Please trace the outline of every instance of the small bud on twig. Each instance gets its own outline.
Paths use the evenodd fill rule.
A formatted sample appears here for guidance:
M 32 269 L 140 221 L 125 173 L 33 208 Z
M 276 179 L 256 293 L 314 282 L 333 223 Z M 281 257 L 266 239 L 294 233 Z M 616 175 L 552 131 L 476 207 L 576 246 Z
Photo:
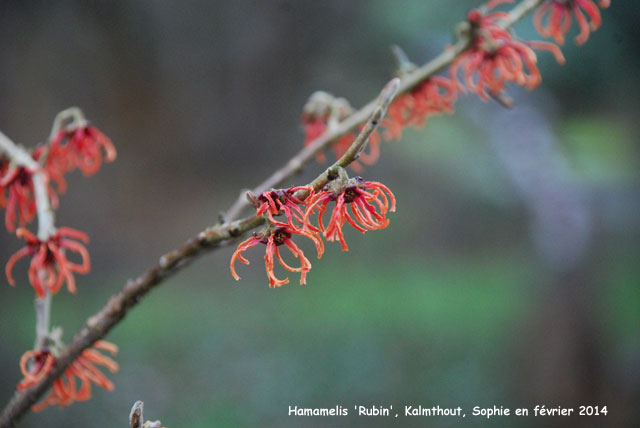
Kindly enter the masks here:
M 247 191 L 246 193 L 246 197 L 249 202 L 256 208 L 260 206 L 260 203 L 258 199 L 251 191 Z
M 393 45 L 391 48 L 391 52 L 394 58 L 396 65 L 396 76 L 401 78 L 417 69 L 417 65 L 410 61 L 407 55 L 401 47 L 397 45 Z
M 143 423 L 143 406 L 144 406 L 143 402 L 139 400 L 135 402 L 131 410 L 129 417 L 130 428 L 141 428 Z
M 505 91 L 501 91 L 503 92 L 496 93 L 490 92 L 490 96 L 503 107 L 509 109 L 513 108 L 515 104 L 514 99 L 508 95 Z

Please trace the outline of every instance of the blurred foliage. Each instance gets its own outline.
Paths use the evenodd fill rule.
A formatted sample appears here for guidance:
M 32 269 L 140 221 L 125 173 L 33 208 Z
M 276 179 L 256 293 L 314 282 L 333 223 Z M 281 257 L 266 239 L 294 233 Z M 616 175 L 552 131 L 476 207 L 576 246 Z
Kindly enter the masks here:
M 637 173 L 637 166 L 638 153 L 625 123 L 620 121 L 616 122 L 596 117 L 569 119 L 565 122 L 562 137 L 569 158 L 576 172 L 584 179 L 596 184 L 602 184 L 607 182 L 633 179 Z

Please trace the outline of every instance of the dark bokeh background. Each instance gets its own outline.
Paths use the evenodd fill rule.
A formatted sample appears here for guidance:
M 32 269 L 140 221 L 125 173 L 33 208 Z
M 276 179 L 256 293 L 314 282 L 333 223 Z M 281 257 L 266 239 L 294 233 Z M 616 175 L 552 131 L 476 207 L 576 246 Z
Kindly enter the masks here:
M 20 426 L 124 427 L 133 401 L 144 399 L 148 418 L 161 418 L 167 427 L 334 426 L 388 426 L 385 418 L 288 418 L 288 406 L 319 407 L 369 405 L 465 407 L 467 426 L 483 425 L 486 420 L 468 417 L 472 406 L 608 405 L 608 417 L 573 419 L 494 419 L 494 426 L 632 426 L 637 421 L 640 379 L 640 224 L 639 161 L 638 18 L 635 2 L 616 1 L 604 14 L 604 24 L 583 47 L 565 44 L 566 66 L 558 66 L 547 53 L 538 55 L 545 82 L 535 92 L 513 89 L 517 107 L 511 112 L 469 96 L 458 101 L 456 115 L 431 119 L 423 131 L 407 131 L 402 142 L 384 143 L 381 162 L 365 171 L 365 177 L 386 183 L 396 192 L 399 208 L 387 230 L 366 234 L 348 233 L 349 253 L 332 244 L 308 276 L 309 285 L 268 289 L 259 250 L 250 252 L 251 266 L 239 268 L 244 281 L 235 283 L 228 270 L 230 247 L 208 255 L 149 295 L 107 338 L 121 346 L 115 393 L 95 389 L 92 401 L 27 416 Z M 117 144 L 120 158 L 89 180 L 74 173 L 58 214 L 58 223 L 90 232 L 93 272 L 78 279 L 79 294 L 61 293 L 54 298 L 53 323 L 65 327 L 67 339 L 127 280 L 155 262 L 158 256 L 217 220 L 242 189 L 253 186 L 297 151 L 302 142 L 299 113 L 309 94 L 320 88 L 345 97 L 358 107 L 373 97 L 394 71 L 388 48 L 393 43 L 403 46 L 415 62 L 423 63 L 451 41 L 452 28 L 474 1 L 268 1 L 4 2 L 0 14 L 0 129 L 19 143 L 32 144 L 45 138 L 56 112 L 76 104 Z M 0 401 L 7 401 L 19 379 L 18 358 L 34 341 L 33 291 L 22 273 L 17 287 L 0 286 Z M 456 418 L 393 420 L 406 426 L 456 426 Z M 6 260 L 22 243 L 3 232 L 0 260 Z M 318 173 L 321 167 L 314 164 L 289 184 L 299 184 Z M 536 37 L 529 18 L 516 28 L 524 38 Z

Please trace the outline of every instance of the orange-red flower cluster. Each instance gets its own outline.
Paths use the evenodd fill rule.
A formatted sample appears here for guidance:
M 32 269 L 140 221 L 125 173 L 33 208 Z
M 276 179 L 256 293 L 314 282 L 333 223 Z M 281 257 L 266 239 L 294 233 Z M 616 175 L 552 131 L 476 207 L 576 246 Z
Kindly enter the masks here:
M 353 112 L 352 108 L 346 100 L 342 98 L 337 98 L 332 95 L 321 91 L 317 91 L 311 96 L 303 108 L 303 112 L 301 118 L 305 135 L 304 146 L 308 146 L 323 135 L 331 126 L 336 126 Z M 376 131 L 369 137 L 369 150 L 361 153 L 358 161 L 352 163 L 351 166 L 354 170 L 358 171 L 362 169 L 360 162 L 370 165 L 376 162 L 379 156 L 380 137 Z M 357 136 L 356 132 L 350 132 L 340 137 L 331 145 L 336 158 L 340 158 L 349 148 Z M 326 161 L 325 153 L 319 152 L 316 155 L 316 160 L 321 163 Z
M 428 117 L 435 114 L 448 113 L 454 113 L 454 106 L 457 96 L 455 85 L 447 78 L 440 76 L 432 76 L 409 92 L 398 96 L 388 108 L 387 117 L 382 121 L 381 126 L 387 128 L 383 135 L 388 140 L 401 138 L 403 129 L 408 126 L 420 128 L 425 124 Z
M 70 169 L 76 168 L 80 169 L 85 176 L 90 176 L 96 173 L 99 169 L 102 163 L 104 151 L 104 161 L 111 162 L 116 159 L 117 153 L 115 148 L 110 139 L 96 128 L 92 126 L 85 126 L 69 131 L 65 130 L 61 131 L 55 141 L 67 140 L 65 147 L 68 158 L 67 161 Z
M 360 162 L 366 165 L 372 165 L 376 163 L 379 158 L 380 150 L 380 136 L 376 130 L 369 136 L 368 150 L 361 152 L 360 156 L 357 161 L 353 162 L 350 166 L 356 171 L 361 171 L 363 168 Z M 305 139 L 304 146 L 306 147 L 323 134 L 328 129 L 326 119 L 320 118 L 305 122 L 305 118 L 303 115 L 303 122 L 305 133 Z M 332 146 L 333 151 L 336 159 L 339 159 L 349 148 L 357 136 L 357 133 L 353 132 L 340 136 Z M 326 158 L 323 153 L 319 152 L 316 156 L 318 162 L 325 162 Z
M 487 102 L 492 96 L 503 102 L 502 94 L 508 81 L 532 90 L 542 82 L 535 50 L 546 50 L 553 54 L 558 63 L 564 64 L 565 58 L 557 45 L 549 42 L 519 40 L 499 22 L 511 18 L 508 12 L 492 11 L 498 6 L 515 0 L 488 0 L 483 8 L 471 10 L 468 14 L 466 30 L 471 38 L 470 47 L 453 61 L 449 70 L 450 79 L 440 76 L 432 76 L 423 81 L 410 91 L 399 95 L 389 106 L 386 118 L 381 122 L 385 140 L 400 139 L 406 126 L 422 127 L 430 115 L 442 113 L 452 113 L 458 91 L 475 93 Z M 580 45 L 588 39 L 590 32 L 595 31 L 602 23 L 600 8 L 610 7 L 610 0 L 545 0 L 535 13 L 534 23 L 540 35 L 553 38 L 557 44 L 562 44 L 574 16 L 580 28 L 576 41 Z M 332 126 L 344 120 L 351 114 L 351 107 L 342 99 L 337 99 L 322 91 L 312 95 L 303 110 L 302 120 L 305 133 L 305 147 L 319 138 Z M 373 164 L 378 160 L 380 148 L 380 137 L 375 131 L 369 142 L 370 150 L 350 165 L 356 171 L 362 171 L 362 164 Z M 337 159 L 347 151 L 357 134 L 349 133 L 337 138 L 331 145 Z M 326 161 L 324 154 L 320 152 L 316 155 L 319 162 Z M 399 66 L 399 73 L 410 72 Z M 405 59 L 411 70 L 416 67 Z
M 602 22 L 600 11 L 598 7 L 593 0 L 548 0 L 537 9 L 534 15 L 534 24 L 537 30 L 542 36 L 552 38 L 559 44 L 563 44 L 566 36 L 572 25 L 572 17 L 574 15 L 579 27 L 579 34 L 575 37 L 575 41 L 578 45 L 582 45 L 588 40 L 590 33 L 598 29 Z M 598 5 L 602 8 L 608 8 L 610 4 L 610 0 L 599 0 Z
M 118 369 L 118 365 L 114 360 L 98 351 L 99 350 L 105 351 L 115 355 L 118 351 L 118 347 L 114 344 L 103 340 L 95 342 L 93 348 L 84 350 L 78 358 L 66 368 L 62 376 L 55 380 L 50 393 L 44 400 L 32 407 L 33 411 L 40 411 L 49 406 L 59 406 L 63 408 L 77 401 L 85 401 L 91 398 L 91 382 L 109 391 L 114 390 L 114 385 L 95 365 L 103 366 L 114 374 Z M 25 390 L 37 384 L 49 373 L 56 363 L 55 355 L 47 349 L 38 351 L 27 351 L 20 360 L 20 366 L 24 379 L 17 385 L 18 390 Z
M 262 244 L 266 244 L 265 265 L 270 287 L 280 286 L 289 283 L 288 278 L 281 280 L 276 277 L 274 271 L 275 258 L 287 271 L 300 273 L 300 284 L 306 284 L 306 275 L 311 268 L 311 264 L 302 251 L 292 240 L 296 234 L 314 241 L 319 260 L 324 252 L 323 235 L 329 241 L 340 240 L 343 250 L 348 250 L 342 230 L 343 224 L 348 223 L 361 232 L 385 228 L 389 223 L 386 213 L 395 211 L 395 198 L 391 191 L 381 183 L 364 181 L 361 177 L 349 179 L 343 169 L 340 174 L 326 185 L 322 191 L 315 193 L 311 187 L 307 186 L 263 192 L 257 199 L 257 215 L 265 216 L 268 225 L 261 231 L 239 244 L 230 261 L 231 275 L 237 280 L 241 280 L 235 269 L 236 260 L 249 264 L 243 253 L 250 248 Z M 286 246 L 295 257 L 300 259 L 300 267 L 292 267 L 282 259 L 279 249 L 282 244 Z M 322 217 L 330 201 L 336 201 L 329 224 L 326 229 L 322 221 Z M 311 216 L 318 213 L 318 227 L 311 224 Z M 305 192 L 306 198 L 302 199 L 295 196 L 295 192 Z M 275 219 L 279 215 L 285 215 L 287 222 L 282 222 Z M 351 215 L 346 209 L 351 205 Z
M 361 176 L 345 180 L 337 180 L 328 184 L 323 190 L 311 196 L 308 200 L 308 204 L 305 214 L 305 226 L 310 226 L 310 217 L 317 210 L 318 214 L 317 221 L 320 230 L 328 241 L 339 240 L 343 251 L 347 251 L 348 247 L 344 239 L 342 228 L 347 223 L 360 232 L 364 233 L 368 230 L 374 230 L 386 228 L 390 222 L 386 216 L 388 212 L 394 212 L 396 207 L 395 197 L 388 187 L 378 182 L 364 181 Z M 322 218 L 330 202 L 335 202 L 329 223 L 325 229 Z M 351 215 L 347 212 L 350 205 Z
M 546 42 L 524 42 L 516 40 L 510 33 L 495 22 L 509 15 L 504 12 L 494 12 L 484 16 L 479 10 L 472 10 L 468 16 L 473 38 L 471 47 L 457 58 L 451 65 L 450 73 L 458 88 L 463 91 L 466 89 L 477 94 L 484 100 L 489 100 L 491 96 L 497 96 L 503 91 L 507 82 L 512 82 L 530 89 L 537 87 L 541 81 L 541 77 L 537 64 L 537 57 L 533 49 L 541 49 L 551 51 L 559 63 L 564 64 L 564 57 L 556 45 Z M 460 81 L 458 74 L 462 74 L 463 85 Z
M 15 253 L 9 260 L 6 266 L 6 274 L 9 282 L 13 287 L 15 283 L 12 273 L 15 263 L 19 260 L 28 256 L 32 257 L 28 274 L 30 282 L 39 297 L 44 297 L 47 289 L 52 294 L 57 293 L 65 281 L 69 292 L 75 293 L 76 289 L 73 273 L 86 274 L 90 269 L 90 260 L 88 251 L 80 242 L 88 243 L 89 239 L 85 233 L 71 228 L 62 227 L 45 242 L 40 241 L 37 237 L 24 228 L 20 228 L 16 231 L 17 236 L 26 240 L 27 245 Z M 67 257 L 66 251 L 76 252 L 82 260 L 80 264 L 69 261 Z
M 303 125 L 305 136 L 304 146 L 306 147 L 318 138 L 321 137 L 330 126 L 334 126 L 351 114 L 353 110 L 346 99 L 336 97 L 323 91 L 317 91 L 311 95 L 303 108 L 301 119 Z M 318 162 L 323 162 L 327 159 L 322 152 L 318 152 L 316 158 Z
M 117 156 L 116 150 L 110 139 L 93 126 L 88 125 L 71 129 L 62 129 L 48 145 L 35 148 L 33 158 L 39 161 L 42 156 L 46 156 L 45 169 L 54 180 L 58 183 L 58 187 L 64 187 L 63 175 L 78 168 L 85 176 L 91 176 L 98 171 L 103 161 L 103 152 L 105 162 L 113 162 Z
M 300 284 L 306 284 L 306 274 L 311 268 L 311 263 L 300 248 L 291 240 L 294 235 L 303 236 L 313 241 L 320 259 L 324 251 L 324 246 L 318 235 L 318 228 L 303 229 L 304 213 L 302 209 L 306 204 L 304 200 L 295 196 L 297 192 L 313 195 L 314 191 L 311 186 L 298 186 L 285 189 L 274 189 L 262 193 L 256 200 L 256 216 L 266 216 L 268 226 L 240 244 L 232 257 L 230 264 L 232 275 L 237 280 L 241 280 L 234 267 L 236 259 L 246 264 L 250 262 L 242 255 L 244 251 L 261 243 L 266 245 L 265 264 L 270 287 L 280 286 L 289 282 L 288 278 L 281 280 L 276 277 L 274 271 L 274 256 L 285 269 L 291 272 L 300 273 Z M 286 245 L 295 258 L 299 258 L 301 264 L 299 268 L 292 267 L 285 262 L 281 256 L 279 246 Z M 275 217 L 281 215 L 285 216 L 286 222 L 279 221 Z
M 65 193 L 66 187 L 65 174 L 77 168 L 81 170 L 85 176 L 95 174 L 103 161 L 103 151 L 105 161 L 110 162 L 116 159 L 116 149 L 108 138 L 93 126 L 77 127 L 72 130 L 62 129 L 48 145 L 42 145 L 35 148 L 32 153 L 33 159 L 43 164 L 43 169 L 46 174 L 49 198 L 54 209 L 58 207 L 58 194 Z M 24 167 L 11 164 L 6 158 L 0 161 L 0 208 L 5 208 L 5 226 L 9 232 L 14 232 L 17 224 L 21 228 L 32 221 L 36 213 L 32 176 L 35 172 Z M 57 190 L 52 187 L 52 182 L 56 183 Z
M 449 79 L 439 76 L 435 76 L 426 80 L 411 91 L 398 97 L 390 106 L 388 110 L 388 117 L 383 120 L 381 126 L 386 129 L 383 135 L 388 140 L 401 138 L 402 131 L 406 126 L 422 127 L 428 116 L 445 112 L 452 113 L 456 95 L 456 88 Z M 337 122 L 347 117 L 351 109 L 335 107 L 337 113 L 330 116 L 328 107 L 319 110 L 316 92 L 305 106 L 302 117 L 305 135 L 304 145 L 307 146 L 325 133 L 329 127 L 329 121 L 333 119 Z M 379 159 L 381 139 L 377 130 L 370 135 L 368 143 L 368 150 L 361 152 L 358 160 L 349 165 L 355 172 L 361 172 L 363 168 L 361 164 L 372 165 Z M 337 160 L 341 157 L 351 146 L 358 134 L 353 131 L 338 138 L 331 146 Z M 326 160 L 324 154 L 320 152 L 315 156 L 319 163 Z M 364 127 L 360 124 L 359 131 Z M 323 113 L 318 115 L 317 110 Z

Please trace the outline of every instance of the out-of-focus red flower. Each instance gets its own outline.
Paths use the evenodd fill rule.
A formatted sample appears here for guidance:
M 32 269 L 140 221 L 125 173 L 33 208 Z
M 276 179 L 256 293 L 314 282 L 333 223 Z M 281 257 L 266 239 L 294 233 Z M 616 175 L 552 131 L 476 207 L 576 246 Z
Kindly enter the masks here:
M 368 150 L 361 152 L 359 159 L 349 165 L 357 172 L 362 171 L 363 168 L 360 162 L 367 165 L 372 165 L 376 163 L 379 158 L 380 150 L 380 137 L 378 132 L 374 131 L 369 137 Z M 327 128 L 326 122 L 321 119 L 318 119 L 313 122 L 305 123 L 305 135 L 306 133 L 305 146 L 306 146 L 324 133 Z M 332 146 L 336 159 L 339 159 L 349 148 L 355 140 L 358 134 L 352 132 L 339 137 Z M 325 153 L 319 152 L 316 156 L 316 160 L 321 163 L 326 161 Z M 362 124 L 359 129 L 363 128 Z
M 321 239 L 312 232 L 291 228 L 287 226 L 269 225 L 267 228 L 239 244 L 230 261 L 230 267 L 232 275 L 237 281 L 241 279 L 234 267 L 236 260 L 248 265 L 249 261 L 241 254 L 248 249 L 261 243 L 266 245 L 265 261 L 265 265 L 270 287 L 278 287 L 289 282 L 288 278 L 281 280 L 276 277 L 274 271 L 274 256 L 285 269 L 291 272 L 300 273 L 300 284 L 306 284 L 306 275 L 311 268 L 311 263 L 300 248 L 296 245 L 292 239 L 293 235 L 298 235 L 306 237 L 314 242 L 319 260 L 324 252 L 324 247 Z M 301 263 L 300 267 L 296 268 L 290 266 L 285 262 L 281 256 L 279 248 L 282 244 L 286 246 L 295 258 L 299 258 Z
M 332 95 L 322 91 L 318 91 L 312 95 L 304 106 L 301 118 L 303 124 L 305 135 L 305 147 L 309 145 L 318 138 L 322 136 L 329 128 L 331 124 L 335 126 L 350 115 L 354 111 L 344 98 L 337 98 Z M 350 166 L 356 171 L 362 170 L 362 166 L 359 162 L 370 165 L 378 161 L 379 155 L 380 137 L 376 131 L 369 137 L 369 150 L 360 154 L 359 161 L 353 162 Z M 350 132 L 340 137 L 331 145 L 336 158 L 340 158 L 348 149 L 354 141 L 357 136 L 356 132 Z M 326 157 L 323 152 L 316 153 L 316 160 L 321 163 L 326 162 Z M 360 125 L 359 130 L 363 128 L 364 125 Z
M 76 289 L 73 273 L 86 274 L 90 269 L 90 259 L 88 251 L 80 242 L 88 243 L 89 239 L 85 233 L 71 228 L 62 227 L 45 242 L 40 241 L 37 237 L 24 228 L 20 228 L 16 231 L 17 236 L 26 240 L 27 245 L 14 254 L 9 260 L 6 266 L 6 274 L 9 282 L 13 287 L 15 283 L 12 273 L 13 267 L 17 261 L 27 256 L 32 257 L 28 273 L 30 282 L 39 297 L 44 297 L 46 289 L 53 294 L 57 293 L 65 281 L 69 292 L 75 293 Z M 73 263 L 67 259 L 66 251 L 76 252 L 81 258 L 81 264 Z
M 327 123 L 328 117 L 324 117 L 312 118 L 303 116 L 302 120 L 305 135 L 304 146 L 306 147 L 322 135 L 326 131 L 327 127 Z M 324 163 L 326 160 L 325 154 L 319 151 L 316 155 L 316 160 L 320 163 Z
M 301 120 L 303 124 L 305 136 L 304 147 L 308 146 L 314 141 L 325 133 L 330 124 L 336 125 L 350 115 L 354 111 L 346 99 L 336 97 L 324 91 L 318 91 L 313 93 L 304 105 Z M 316 160 L 321 163 L 325 162 L 327 157 L 321 152 L 316 153 Z
M 453 105 L 457 97 L 456 88 L 452 81 L 444 77 L 438 76 L 433 76 L 423 82 L 418 86 L 409 92 L 401 95 L 396 98 L 389 107 L 387 113 L 387 117 L 383 120 L 381 125 L 386 128 L 384 135 L 386 139 L 400 139 L 404 128 L 408 126 L 419 127 L 424 126 L 428 117 L 435 114 L 439 114 L 444 112 L 452 114 L 454 110 Z
M 63 129 L 46 145 L 41 145 L 35 148 L 31 154 L 34 160 L 41 164 L 47 190 L 51 205 L 55 209 L 58 205 L 58 195 L 64 193 L 67 185 L 64 175 L 77 167 L 87 176 L 91 175 L 98 171 L 103 160 L 103 151 L 105 161 L 110 162 L 116 159 L 116 152 L 115 148 L 109 139 L 93 126 L 83 126 L 71 130 Z M 33 175 L 36 171 L 32 171 L 22 166 L 15 165 L 3 157 L 0 161 L 0 208 L 6 208 L 5 219 L 5 226 L 9 232 L 14 232 L 16 227 L 23 227 L 35 217 L 37 209 L 34 198 Z M 52 183 L 56 184 L 55 190 Z
M 5 226 L 8 231 L 12 233 L 16 230 L 16 222 L 20 227 L 24 226 L 34 218 L 36 213 L 36 206 L 34 198 L 32 176 L 32 172 L 25 168 L 20 166 L 16 166 L 7 162 L 0 167 L 0 193 L 3 195 L 0 198 L 0 208 L 6 208 L 5 217 Z
M 450 72 L 452 79 L 460 90 L 468 90 L 479 95 L 485 101 L 502 92 L 507 82 L 512 82 L 530 89 L 537 87 L 541 81 L 541 77 L 537 64 L 537 57 L 533 49 L 540 49 L 550 51 L 559 63 L 563 64 L 565 60 L 560 50 L 556 45 L 546 42 L 528 41 L 524 42 L 514 39 L 509 32 L 495 22 L 500 19 L 505 18 L 509 14 L 504 12 L 495 12 L 484 16 L 479 10 L 473 10 L 467 15 L 474 37 L 470 48 L 459 56 L 451 65 Z M 460 83 L 459 76 L 461 71 L 464 85 Z
M 307 209 L 305 213 L 305 225 L 310 224 L 310 217 L 317 209 L 318 213 L 318 226 L 328 241 L 339 240 L 343 251 L 348 251 L 348 247 L 344 239 L 342 228 L 346 223 L 363 233 L 369 230 L 374 230 L 386 228 L 390 222 L 386 217 L 388 212 L 394 212 L 396 207 L 395 197 L 388 187 L 378 182 L 364 181 L 361 176 L 342 181 L 337 179 L 331 182 L 321 191 L 312 196 L 308 203 Z M 333 201 L 335 202 L 329 223 L 325 229 L 322 218 L 327 209 L 328 204 Z M 351 214 L 347 211 L 349 206 L 351 207 Z
M 73 167 L 68 156 L 68 151 L 66 146 L 62 145 L 62 140 L 64 131 L 61 131 L 57 137 L 47 145 L 40 145 L 35 148 L 32 153 L 32 158 L 41 164 L 47 176 L 48 180 L 56 183 L 57 188 L 55 192 L 50 186 L 49 193 L 53 205 L 57 207 L 58 199 L 57 194 L 62 194 L 66 192 L 67 184 L 64 175 L 73 169 Z M 43 162 L 43 156 L 45 159 Z
M 55 359 L 49 350 L 34 351 L 28 351 L 23 354 L 20 361 L 20 367 L 24 377 L 17 387 L 20 390 L 26 389 L 40 382 L 51 370 L 55 363 Z
M 548 0 L 541 5 L 536 11 L 534 15 L 534 25 L 541 36 L 553 38 L 557 44 L 563 44 L 566 36 L 571 27 L 573 14 L 579 26 L 579 34 L 575 37 L 575 41 L 578 45 L 582 45 L 588 40 L 590 33 L 598 29 L 602 22 L 600 11 L 598 7 L 593 0 Z M 598 5 L 602 8 L 608 8 L 610 4 L 610 0 L 599 0 Z
M 96 128 L 92 126 L 84 126 L 68 132 L 67 135 L 68 141 L 66 145 L 67 149 L 67 153 L 71 164 L 80 169 L 85 176 L 90 176 L 96 173 L 99 169 L 101 165 L 104 151 L 104 161 L 111 162 L 115 160 L 117 156 L 116 150 L 110 139 Z
M 367 165 L 373 165 L 378 161 L 380 154 L 380 147 L 381 139 L 377 129 L 370 134 L 368 144 L 367 142 L 368 149 L 363 150 L 356 161 L 352 162 L 349 166 L 357 173 L 362 172 L 363 168 L 362 164 Z M 332 148 L 335 154 L 336 159 L 341 158 L 351 146 L 355 140 L 358 134 L 356 133 L 348 133 L 339 138 Z M 358 127 L 360 131 L 364 128 L 364 123 Z
M 92 348 L 84 350 L 78 358 L 66 369 L 61 377 L 55 380 L 50 393 L 44 400 L 31 407 L 35 412 L 40 411 L 49 406 L 55 406 L 66 407 L 76 401 L 85 401 L 91 398 L 91 382 L 109 391 L 114 390 L 114 385 L 95 365 L 103 366 L 114 374 L 118 369 L 118 365 L 114 360 L 98 351 L 99 350 L 106 351 L 114 355 L 118 352 L 118 346 L 106 341 L 96 341 Z M 51 352 L 47 350 L 28 351 L 21 357 L 20 366 L 24 378 L 17 386 L 18 390 L 25 390 L 39 383 L 51 370 L 55 364 L 55 358 Z

